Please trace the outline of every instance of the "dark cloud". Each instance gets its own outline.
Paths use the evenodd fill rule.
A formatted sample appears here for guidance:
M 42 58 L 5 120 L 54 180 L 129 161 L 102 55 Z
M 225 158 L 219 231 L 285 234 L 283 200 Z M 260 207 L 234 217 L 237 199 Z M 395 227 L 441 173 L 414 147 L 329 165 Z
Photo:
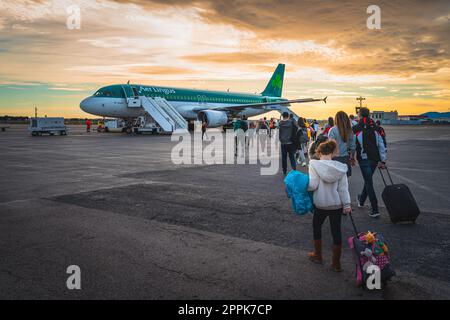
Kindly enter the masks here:
M 350 57 L 357 57 L 358 61 L 342 65 L 331 63 L 325 65 L 332 70 L 350 73 L 385 73 L 401 75 L 408 75 L 415 72 L 433 72 L 450 63 L 450 26 L 448 18 L 450 11 L 450 2 L 446 0 L 438 1 L 405 0 L 401 1 L 376 1 L 381 8 L 382 30 L 368 30 L 366 26 L 367 8 L 374 1 L 327 1 L 307 0 L 303 1 L 283 0 L 278 1 L 266 0 L 169 0 L 135 1 L 117 0 L 121 2 L 132 2 L 150 10 L 155 6 L 177 6 L 202 8 L 202 17 L 209 23 L 230 24 L 240 29 L 251 31 L 263 39 L 313 40 L 318 43 L 328 43 L 333 40 L 333 47 L 344 49 Z M 231 56 L 224 54 L 202 57 L 210 61 L 220 63 L 231 60 Z M 305 59 L 300 55 L 297 62 L 301 65 L 316 65 L 313 59 Z M 270 56 L 254 55 L 257 63 L 271 60 Z M 244 61 L 248 61 L 252 55 L 243 55 Z M 316 61 L 322 62 L 319 56 Z M 187 57 L 191 60 L 196 57 Z

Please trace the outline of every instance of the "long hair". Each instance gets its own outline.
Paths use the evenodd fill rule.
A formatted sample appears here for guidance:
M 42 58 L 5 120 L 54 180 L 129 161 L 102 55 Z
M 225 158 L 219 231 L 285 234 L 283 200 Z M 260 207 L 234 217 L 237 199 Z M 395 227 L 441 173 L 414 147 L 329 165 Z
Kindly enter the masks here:
M 298 120 L 298 126 L 302 128 L 305 128 L 306 127 L 305 123 L 305 119 L 303 117 L 299 117 Z
M 336 113 L 335 119 L 335 123 L 338 129 L 339 133 L 341 137 L 344 142 L 348 142 L 349 138 L 352 133 L 352 129 L 350 120 L 347 114 L 343 111 L 340 111 Z

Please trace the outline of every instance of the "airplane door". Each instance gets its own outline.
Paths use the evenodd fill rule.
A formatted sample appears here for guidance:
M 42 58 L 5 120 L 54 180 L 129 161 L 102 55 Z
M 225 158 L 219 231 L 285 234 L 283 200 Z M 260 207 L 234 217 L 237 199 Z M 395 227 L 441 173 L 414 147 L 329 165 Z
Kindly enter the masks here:
M 139 98 L 138 93 L 136 88 L 131 86 L 132 85 L 124 85 L 122 87 L 124 91 L 127 102 L 127 106 L 130 107 L 141 107 L 141 102 Z

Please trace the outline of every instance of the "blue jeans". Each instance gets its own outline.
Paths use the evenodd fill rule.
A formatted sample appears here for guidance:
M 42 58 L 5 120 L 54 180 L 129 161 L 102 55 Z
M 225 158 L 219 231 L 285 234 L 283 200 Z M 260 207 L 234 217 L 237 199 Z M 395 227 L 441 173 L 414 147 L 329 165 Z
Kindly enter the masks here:
M 282 164 L 282 169 L 284 174 L 288 173 L 287 172 L 287 156 L 289 155 L 291 166 L 293 170 L 296 170 L 296 162 L 295 155 L 296 149 L 294 144 L 281 144 Z
M 360 204 L 364 204 L 368 196 L 372 207 L 373 212 L 378 212 L 378 206 L 377 199 L 373 185 L 373 175 L 377 169 L 378 163 L 375 161 L 365 159 L 360 161 L 359 160 L 359 164 L 364 181 L 364 187 L 362 192 L 360 196 Z

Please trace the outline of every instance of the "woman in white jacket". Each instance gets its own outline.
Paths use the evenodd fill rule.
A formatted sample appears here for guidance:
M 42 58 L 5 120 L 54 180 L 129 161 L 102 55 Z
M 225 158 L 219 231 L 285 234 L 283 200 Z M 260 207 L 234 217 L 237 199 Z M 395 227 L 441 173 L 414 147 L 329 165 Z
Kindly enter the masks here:
M 317 149 L 317 157 L 321 160 L 311 160 L 309 167 L 309 183 L 308 190 L 314 192 L 313 196 L 314 210 L 313 223 L 314 245 L 314 251 L 309 254 L 310 260 L 317 263 L 323 263 L 322 250 L 322 238 L 321 229 L 324 222 L 327 217 L 329 217 L 333 241 L 332 269 L 337 272 L 342 272 L 340 261 L 342 249 L 341 218 L 343 213 L 347 214 L 351 213 L 350 198 L 348 187 L 347 172 L 347 165 L 331 159 L 338 153 L 337 143 L 333 140 L 329 140 L 320 144 Z

